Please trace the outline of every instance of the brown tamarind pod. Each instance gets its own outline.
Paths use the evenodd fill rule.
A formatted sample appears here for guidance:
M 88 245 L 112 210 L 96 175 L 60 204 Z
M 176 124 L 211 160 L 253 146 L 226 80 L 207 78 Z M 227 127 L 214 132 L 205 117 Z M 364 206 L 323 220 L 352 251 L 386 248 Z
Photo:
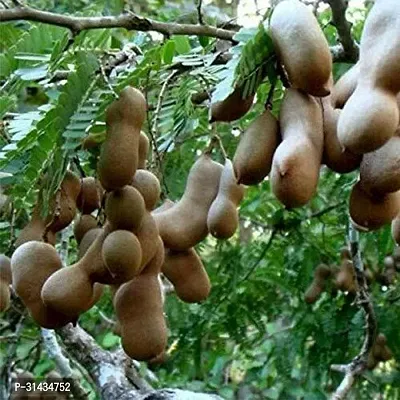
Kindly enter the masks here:
M 124 230 L 115 230 L 106 237 L 102 246 L 102 254 L 103 260 L 108 270 L 115 280 L 116 281 L 126 282 L 128 281 L 138 274 L 142 261 L 142 251 L 140 243 L 137 237 L 131 232 Z
M 98 163 L 98 171 L 99 179 L 104 189 L 108 191 L 120 188 L 130 184 L 138 166 L 139 160 L 139 145 L 141 128 L 146 116 L 147 105 L 143 94 L 138 90 L 132 87 L 127 87 L 120 93 L 119 98 L 112 103 L 108 108 L 106 112 L 106 138 L 102 145 L 100 157 Z
M 352 294 L 356 294 L 357 286 L 356 279 L 353 265 L 352 261 L 344 259 L 341 264 L 338 272 L 336 276 L 335 283 L 336 288 L 344 292 L 348 292 Z
M 338 137 L 343 146 L 354 153 L 363 154 L 376 150 L 385 144 L 395 133 L 400 121 L 399 111 L 396 96 L 400 91 L 400 3 L 396 0 L 377 0 L 366 19 L 360 43 L 360 56 L 359 60 L 360 70 L 356 89 L 345 105 L 338 122 Z
M 96 283 L 111 284 L 118 283 L 125 280 L 119 275 L 112 275 L 105 264 L 102 255 L 102 249 L 104 241 L 111 232 L 110 225 L 105 225 L 80 260 L 76 263 L 70 266 L 57 271 L 50 276 L 45 283 L 41 291 L 41 295 L 42 299 L 45 304 L 62 313 L 76 318 L 82 313 L 86 311 L 94 305 L 94 299 L 96 299 L 95 290 Z M 68 281 L 68 285 L 64 284 Z
M 340 109 L 334 109 L 331 103 L 330 97 L 321 98 L 321 104 L 323 111 L 324 146 L 322 161 L 328 168 L 338 173 L 347 173 L 356 170 L 360 165 L 362 159 L 362 155 L 353 154 L 348 149 L 344 149 L 339 141 L 337 134 L 337 126 L 341 111 Z
M 158 276 L 164 260 L 164 249 L 161 239 L 158 239 L 158 251 L 155 256 L 142 272 L 142 273 L 120 287 L 114 297 L 114 306 L 121 329 L 122 346 L 127 355 L 132 358 L 141 361 L 150 360 L 154 358 L 164 351 L 167 343 L 167 330 L 163 310 L 162 296 Z
M 391 138 L 380 148 L 363 156 L 360 169 L 360 183 L 362 187 L 366 192 L 381 195 L 391 192 L 395 192 L 400 190 L 400 128 L 399 128 L 396 135 Z
M 215 237 L 221 239 L 227 239 L 234 235 L 239 225 L 239 217 L 237 208 L 244 197 L 245 190 L 243 186 L 238 184 L 232 162 L 227 158 L 221 176 L 217 195 L 210 207 L 207 218 L 207 224 L 209 232 Z
M 393 354 L 387 344 L 387 340 L 385 335 L 380 333 L 376 336 L 375 342 L 368 356 L 367 367 L 369 370 L 373 370 L 379 363 L 379 362 L 383 362 L 388 361 L 393 358 Z
M 47 230 L 54 232 L 59 232 L 70 224 L 73 220 L 76 214 L 77 207 L 76 202 L 81 189 L 80 179 L 75 174 L 70 171 L 67 171 L 62 181 L 59 189 L 55 194 L 50 201 L 50 206 L 49 208 L 51 211 L 46 219 Z
M 79 245 L 81 241 L 87 232 L 98 227 L 98 223 L 96 219 L 96 218 L 89 214 L 82 214 L 79 218 L 79 219 L 74 222 L 74 237 Z
M 336 109 L 342 109 L 350 97 L 354 92 L 357 86 L 358 79 L 360 71 L 360 64 L 356 62 L 350 69 L 345 72 L 335 84 L 332 89 L 331 94 L 331 102 L 332 106 Z
M 31 218 L 27 225 L 21 230 L 15 243 L 16 248 L 25 243 L 31 241 L 43 241 L 43 234 L 45 233 L 47 224 L 44 218 L 41 216 L 39 206 L 36 206 L 33 211 Z M 48 243 L 54 246 L 56 243 L 56 235 L 53 231 L 48 231 L 46 237 Z
M 395 218 L 393 220 L 391 226 L 391 231 L 393 239 L 399 246 L 400 244 L 400 214 Z
M 198 243 L 208 235 L 207 220 L 208 211 L 218 192 L 219 183 L 223 167 L 222 165 L 213 161 L 208 154 L 203 154 L 194 164 L 191 169 L 188 176 L 185 191 L 180 201 L 170 208 L 162 212 L 154 213 L 153 216 L 157 223 L 160 235 L 166 247 L 170 249 L 179 250 L 186 250 Z
M 138 190 L 131 186 L 127 185 L 122 188 L 115 190 L 107 194 L 105 205 L 105 212 L 109 223 L 112 229 L 123 229 L 131 231 L 136 231 L 141 225 L 146 209 L 143 197 Z
M 370 195 L 364 191 L 361 185 L 361 180 L 354 185 L 350 195 L 349 208 L 350 216 L 357 229 L 368 231 L 378 229 L 392 221 L 400 211 L 400 191 L 383 195 Z
M 76 320 L 44 304 L 40 295 L 42 288 L 48 279 L 56 272 L 62 270 L 62 264 L 59 256 L 53 246 L 39 241 L 31 241 L 21 245 L 16 249 L 11 258 L 12 284 L 15 291 L 29 311 L 32 317 L 40 326 L 50 329 L 56 329 Z M 62 285 L 67 286 L 68 281 L 64 281 Z
M 177 296 L 183 301 L 189 303 L 197 303 L 205 300 L 209 295 L 211 288 L 211 284 L 206 270 L 199 256 L 194 248 L 183 251 L 175 251 L 166 249 L 165 254 L 165 259 L 162 268 L 162 272 L 173 285 Z
M 233 163 L 238 183 L 242 183 L 246 185 L 254 185 L 260 183 L 269 173 L 271 169 L 273 155 L 280 141 L 279 128 L 278 121 L 269 110 L 266 110 L 254 120 L 246 130 L 241 138 L 233 159 Z
M 323 150 L 323 125 L 321 108 L 315 99 L 295 89 L 287 89 L 280 110 L 280 122 L 282 141 L 279 145 L 274 155 L 270 176 L 271 188 L 276 197 L 288 208 L 298 207 L 306 204 L 312 198 L 316 191 L 318 183 Z
M 216 122 L 220 121 L 225 122 L 230 122 L 239 119 L 245 115 L 250 109 L 253 103 L 254 95 L 252 95 L 244 99 L 242 97 L 242 92 L 241 88 L 236 88 L 229 96 L 222 101 L 217 102 L 211 105 L 211 115 L 210 122 Z
M 140 132 L 139 143 L 139 148 L 138 169 L 144 169 L 146 168 L 147 160 L 148 153 L 150 145 L 149 139 L 143 131 Z
M 97 209 L 100 208 L 102 190 L 99 183 L 92 177 L 84 177 L 81 182 L 81 190 L 78 196 L 77 201 L 77 205 L 79 210 L 84 214 L 90 214 Z
M 143 198 L 147 209 L 149 211 L 153 210 L 158 201 L 160 197 L 161 191 L 160 183 L 158 179 L 154 174 L 149 171 L 142 169 L 138 169 L 135 174 L 132 181 L 131 185 L 139 191 Z
M 136 235 L 140 243 L 142 251 L 142 260 L 140 266 L 140 271 L 153 259 L 157 251 L 158 247 L 159 232 L 156 221 L 150 212 L 146 212 L 141 226 L 136 232 Z
M 81 241 L 79 245 L 78 258 L 78 260 L 81 259 L 91 245 L 100 233 L 103 231 L 102 228 L 98 227 L 99 228 L 92 229 L 86 232 Z
M 304 297 L 305 301 L 309 304 L 315 303 L 321 295 L 325 288 L 326 284 L 326 280 L 332 276 L 332 271 L 330 267 L 324 264 L 320 264 L 314 271 L 314 278 L 311 284 L 308 288 L 306 292 Z
M 270 20 L 270 34 L 279 57 L 285 68 L 292 87 L 298 89 L 315 96 L 327 96 L 330 92 L 328 84 L 332 69 L 332 59 L 328 43 L 322 31 L 316 18 L 309 7 L 297 0 L 287 0 L 281 2 L 275 7 Z
M 4 254 L 0 254 L 0 312 L 4 312 L 9 308 L 10 302 L 10 290 L 9 286 L 12 282 L 11 263 L 9 257 L 5 256 Z

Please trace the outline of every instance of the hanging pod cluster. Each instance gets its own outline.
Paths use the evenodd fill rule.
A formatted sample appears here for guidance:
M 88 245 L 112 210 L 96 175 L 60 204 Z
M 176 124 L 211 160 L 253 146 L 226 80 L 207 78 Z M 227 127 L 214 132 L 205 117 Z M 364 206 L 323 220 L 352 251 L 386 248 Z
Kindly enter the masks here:
M 254 185 L 260 183 L 269 175 L 271 189 L 279 201 L 289 208 L 302 206 L 309 202 L 316 193 L 321 165 L 325 164 L 329 169 L 342 174 L 360 169 L 360 180 L 353 187 L 349 202 L 349 212 L 355 226 L 361 230 L 375 230 L 392 222 L 393 238 L 399 243 L 400 237 L 400 203 L 400 129 L 399 125 L 400 93 L 400 2 L 393 0 L 377 0 L 367 17 L 361 39 L 359 61 L 334 84 L 332 76 L 332 61 L 328 44 L 315 17 L 307 6 L 296 0 L 283 0 L 275 8 L 271 16 L 269 30 L 279 61 L 287 75 L 290 86 L 284 93 L 278 120 L 267 110 L 253 120 L 242 136 L 233 159 L 233 166 L 239 183 Z M 233 120 L 242 116 L 236 109 L 248 110 L 246 99 L 238 98 L 243 107 L 236 106 L 232 118 L 220 118 L 221 121 Z M 226 111 L 230 108 L 237 89 L 226 100 Z M 219 110 L 223 104 L 217 103 Z

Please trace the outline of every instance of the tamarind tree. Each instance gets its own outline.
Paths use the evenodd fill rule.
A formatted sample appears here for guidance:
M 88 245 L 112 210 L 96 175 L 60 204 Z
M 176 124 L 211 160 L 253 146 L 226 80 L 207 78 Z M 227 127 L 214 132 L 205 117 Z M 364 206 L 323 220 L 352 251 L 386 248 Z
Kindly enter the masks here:
M 134 1 L 2 0 L 0 4 L 0 254 L 0 349 L 0 398 L 22 398 L 13 393 L 12 379 L 30 372 L 39 382 L 55 370 L 70 387 L 70 399 L 327 399 L 400 399 L 400 286 L 399 217 L 389 226 L 399 209 L 399 191 L 398 94 L 394 62 L 387 62 L 376 86 L 367 68 L 359 64 L 363 28 L 372 6 L 369 1 L 326 0 L 302 1 L 317 18 L 296 40 L 291 54 L 278 50 L 290 43 L 279 40 L 283 28 L 274 11 L 281 1 L 247 3 L 243 1 Z M 123 169 L 140 199 L 140 213 L 154 217 L 171 265 L 165 261 L 164 275 L 158 272 L 169 342 L 161 355 L 142 363 L 128 356 L 123 336 L 139 332 L 139 327 L 125 334 L 113 305 L 118 273 L 112 274 L 114 280 L 87 308 L 82 293 L 71 290 L 73 278 L 63 280 L 63 290 L 75 299 L 74 305 L 87 311 L 55 330 L 41 327 L 11 278 L 8 259 L 24 241 L 21 232 L 28 222 L 40 241 L 54 246 L 64 266 L 73 264 L 86 252 L 81 249 L 86 231 L 99 230 L 106 218 L 114 224 L 129 224 L 121 201 L 114 208 L 95 178 L 108 173 L 106 193 L 120 190 L 118 169 Z M 372 121 L 388 131 L 393 121 L 398 133 L 363 142 L 367 156 L 341 148 L 335 132 L 339 113 L 348 99 L 331 93 L 332 85 L 349 70 L 345 93 L 353 75 L 371 89 L 379 116 Z M 135 176 L 136 164 L 128 171 L 120 166 L 135 157 L 126 155 L 116 136 L 104 165 L 104 144 L 112 130 L 123 132 L 116 122 L 143 108 L 143 120 L 124 126 L 123 135 L 138 134 L 128 145 L 139 148 L 138 171 L 150 170 L 150 178 Z M 282 182 L 285 172 L 273 170 L 267 179 L 276 149 L 286 141 L 285 150 L 303 159 L 290 173 L 305 176 L 290 199 Z M 371 41 L 375 56 L 388 59 L 381 47 L 399 55 L 399 7 L 389 1 L 398 24 L 388 24 L 385 42 Z M 324 62 L 331 65 L 333 80 L 307 90 L 295 79 L 297 71 L 321 70 Z M 201 156 L 222 163 L 198 183 L 196 193 L 185 194 L 186 181 Z M 295 132 L 321 125 L 321 140 L 290 139 L 285 126 L 290 124 Z M 317 52 L 292 72 L 288 64 L 307 52 L 307 36 L 314 37 Z M 182 262 L 182 251 L 201 274 L 175 274 L 171 264 Z M 137 89 L 140 99 L 110 112 L 129 85 Z M 177 212 L 156 217 L 155 206 L 185 208 L 185 217 L 178 221 Z M 74 217 L 76 206 L 86 218 L 55 229 L 65 213 Z M 149 250 L 154 240 L 144 245 L 132 234 L 125 237 L 127 247 Z M 180 225 L 184 235 L 171 239 L 162 233 L 166 224 Z M 310 11 L 293 12 L 294 1 L 281 18 L 293 13 L 292 24 Z M 46 293 L 36 286 L 42 297 L 54 298 L 61 293 L 48 284 Z M 108 243 L 110 257 L 120 257 L 114 250 L 117 234 Z M 66 185 L 69 172 L 80 177 L 80 183 Z M 28 282 L 37 282 L 41 273 L 29 272 Z M 210 195 L 208 185 L 213 179 L 220 186 Z M 185 278 L 193 284 L 189 289 L 178 285 Z M 62 201 L 75 191 L 73 205 Z M 365 187 L 372 192 L 378 185 L 382 192 L 365 195 Z M 185 196 L 197 201 L 175 203 Z M 244 143 L 242 139 L 251 134 L 256 140 Z M 346 114 L 347 127 L 356 119 Z M 357 115 L 357 122 L 373 113 Z M 48 260 L 36 264 L 38 272 Z M 342 139 L 351 144 L 355 135 Z M 251 13 L 251 25 L 243 16 Z M 262 148 L 265 139 L 272 150 Z M 360 188 L 359 174 L 366 186 Z

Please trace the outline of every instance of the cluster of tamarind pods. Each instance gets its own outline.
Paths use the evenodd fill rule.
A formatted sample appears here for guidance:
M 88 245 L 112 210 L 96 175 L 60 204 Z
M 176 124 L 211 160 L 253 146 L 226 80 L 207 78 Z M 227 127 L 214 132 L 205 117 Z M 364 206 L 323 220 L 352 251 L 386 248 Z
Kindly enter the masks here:
M 269 176 L 273 193 L 288 208 L 299 207 L 309 202 L 316 192 L 322 163 L 340 174 L 360 169 L 360 179 L 353 188 L 350 199 L 350 216 L 357 226 L 368 231 L 392 222 L 393 237 L 399 242 L 400 217 L 394 219 L 400 211 L 400 142 L 399 117 L 400 66 L 400 3 L 395 0 L 377 0 L 367 18 L 361 40 L 359 62 L 334 85 L 332 77 L 332 60 L 328 44 L 313 13 L 298 0 L 284 0 L 276 6 L 270 20 L 270 32 L 278 57 L 284 68 L 291 86 L 285 92 L 278 119 L 267 109 L 252 122 L 241 138 L 232 161 L 226 158 L 224 166 L 213 160 L 206 150 L 191 167 L 182 199 L 175 203 L 168 200 L 158 207 L 161 187 L 156 176 L 145 168 L 149 142 L 141 129 L 146 117 L 147 107 L 143 93 L 132 87 L 126 87 L 106 111 L 106 134 L 97 167 L 98 180 L 92 177 L 79 178 L 68 170 L 58 191 L 49 203 L 50 215 L 42 218 L 39 202 L 27 226 L 20 232 L 11 261 L 5 257 L 0 259 L 0 268 L 7 270 L 4 287 L 12 286 L 38 324 L 47 328 L 57 328 L 73 322 L 98 301 L 105 285 L 110 285 L 123 348 L 129 356 L 138 360 L 150 360 L 163 354 L 167 340 L 167 328 L 163 312 L 163 301 L 159 278 L 161 272 L 173 283 L 176 293 L 183 301 L 196 302 L 204 300 L 210 292 L 210 282 L 201 260 L 194 247 L 210 233 L 218 239 L 231 238 L 238 226 L 238 206 L 244 197 L 245 185 L 256 185 Z M 243 116 L 253 105 L 253 96 L 243 100 L 238 87 L 227 99 L 211 106 L 211 121 L 233 121 Z M 65 268 L 55 248 L 56 234 L 72 222 L 78 209 L 81 213 L 74 223 L 74 233 L 79 246 L 78 262 Z M 92 215 L 104 201 L 105 219 L 102 223 Z M 316 269 L 316 281 L 326 280 L 326 271 Z
M 7 271 L 6 290 L 10 283 L 37 323 L 44 328 L 59 328 L 71 322 L 75 323 L 81 314 L 94 306 L 101 296 L 105 285 L 111 288 L 118 329 L 125 352 L 136 360 L 151 360 L 162 355 L 167 343 L 167 328 L 164 316 L 162 292 L 159 279 L 161 271 L 171 282 L 177 295 L 185 302 L 199 302 L 207 298 L 211 287 L 208 275 L 194 247 L 210 233 L 219 238 L 228 238 L 235 233 L 238 224 L 237 205 L 244 196 L 244 187 L 236 182 L 232 162 L 227 158 L 224 166 L 212 160 L 209 152 L 205 152 L 190 169 L 184 194 L 178 202 L 166 201 L 157 209 L 161 191 L 159 180 L 154 174 L 145 169 L 149 142 L 141 128 L 146 117 L 147 107 L 143 93 L 132 87 L 126 87 L 106 111 L 106 139 L 102 145 L 97 168 L 98 179 L 91 177 L 78 178 L 73 172 L 67 171 L 59 189 L 50 203 L 50 214 L 45 218 L 41 216 L 39 203 L 35 208 L 30 221 L 19 234 L 11 260 L 4 256 L 0 260 L 0 266 Z M 56 233 L 67 227 L 74 219 L 74 235 L 79 247 L 77 263 L 64 268 L 61 259 L 54 246 Z M 103 205 L 105 217 L 101 224 L 98 211 Z M 9 294 L 5 292 L 6 301 L 2 310 L 8 306 Z M 75 218 L 77 210 L 81 211 L 79 217 Z
M 324 291 L 334 293 L 338 290 L 352 295 L 356 294 L 358 284 L 350 251 L 347 247 L 342 247 L 340 254 L 341 261 L 340 266 L 321 264 L 315 268 L 313 280 L 307 289 L 304 295 L 304 299 L 307 303 L 312 304 L 316 302 Z M 367 284 L 371 285 L 375 279 L 382 285 L 388 286 L 394 284 L 398 273 L 400 272 L 400 247 L 396 247 L 392 255 L 385 256 L 383 270 L 378 272 L 368 266 L 365 267 L 364 272 Z M 375 368 L 381 361 L 385 362 L 391 359 L 393 355 L 387 344 L 386 336 L 380 332 L 375 339 L 375 342 L 368 356 L 367 364 L 367 368 L 371 370 Z

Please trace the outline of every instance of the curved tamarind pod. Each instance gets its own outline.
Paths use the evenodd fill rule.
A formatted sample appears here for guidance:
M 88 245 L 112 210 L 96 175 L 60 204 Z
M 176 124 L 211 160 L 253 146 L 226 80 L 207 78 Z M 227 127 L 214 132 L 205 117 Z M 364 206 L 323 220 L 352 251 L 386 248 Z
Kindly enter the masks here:
M 272 14 L 270 22 L 270 34 L 279 57 L 283 64 L 287 73 L 292 87 L 298 89 L 302 90 L 309 94 L 316 96 L 327 96 L 330 92 L 328 83 L 332 70 L 332 59 L 328 43 L 319 25 L 317 20 L 309 8 L 298 0 L 287 0 L 279 3 L 275 8 Z
M 318 183 L 323 150 L 323 131 L 322 110 L 315 99 L 295 89 L 287 89 L 280 110 L 280 121 L 282 141 L 279 145 L 274 155 L 270 176 L 271 188 L 276 197 L 288 208 L 298 207 L 307 203 L 315 194 Z
M 211 117 L 210 122 L 219 122 L 217 121 L 230 122 L 239 119 L 245 115 L 250 109 L 253 104 L 254 96 L 250 96 L 245 99 L 242 98 L 241 89 L 237 88 L 225 99 L 223 101 L 217 102 L 211 105 Z
M 360 165 L 362 159 L 362 155 L 353 154 L 348 150 L 342 148 L 337 135 L 337 126 L 341 111 L 340 109 L 334 109 L 331 104 L 330 97 L 321 98 L 321 104 L 323 111 L 324 144 L 324 148 L 322 161 L 327 167 L 336 172 L 341 173 L 347 173 L 356 170 Z
M 224 168 L 221 175 L 218 193 L 209 210 L 207 218 L 207 224 L 209 232 L 216 238 L 225 239 L 229 238 L 235 234 L 239 224 L 239 217 L 237 208 L 244 196 L 245 190 L 243 186 L 237 183 L 237 181 L 232 162 L 228 159 L 226 159 Z
M 241 138 L 233 159 L 233 163 L 238 183 L 242 183 L 246 185 L 254 185 L 260 183 L 269 173 L 271 169 L 273 155 L 280 141 L 279 128 L 278 121 L 269 110 L 266 110 L 254 120 L 246 130 Z
M 350 69 L 345 72 L 335 84 L 332 89 L 331 94 L 331 103 L 334 109 L 338 109 L 336 108 L 342 109 L 350 97 L 354 92 L 357 86 L 358 79 L 360 71 L 360 64 L 356 62 Z
M 66 171 L 64 178 L 61 183 L 59 190 L 50 201 L 50 206 L 49 208 L 51 211 L 45 220 L 48 231 L 59 232 L 70 224 L 73 220 L 76 214 L 77 206 L 77 199 L 81 189 L 80 179 L 76 175 L 70 171 Z
M 145 360 L 150 360 L 154 358 L 164 351 L 167 343 L 167 329 L 163 311 L 163 307 L 162 296 L 158 276 L 164 260 L 164 249 L 161 239 L 159 239 L 157 253 L 141 274 L 121 286 L 116 293 L 113 302 L 117 317 L 120 324 L 122 343 L 123 348 L 127 355 L 132 358 L 140 361 Z
M 400 127 L 397 131 L 398 134 L 394 136 L 386 143 L 381 147 L 373 152 L 364 155 L 361 163 L 360 172 L 360 183 L 362 187 L 366 192 L 379 195 L 383 195 L 400 190 Z
M 396 97 L 400 90 L 400 4 L 397 0 L 377 0 L 366 19 L 360 45 L 360 70 L 357 87 L 345 105 L 339 119 L 338 128 L 338 137 L 343 146 L 354 153 L 363 154 L 376 150 L 384 145 L 395 133 L 400 121 L 399 110 Z
M 385 335 L 380 333 L 376 336 L 375 342 L 368 356 L 367 367 L 370 370 L 372 370 L 381 362 L 387 361 L 393 358 L 393 353 L 387 345 L 387 340 Z
M 81 189 L 77 199 L 77 205 L 79 210 L 84 214 L 90 214 L 97 209 L 100 208 L 101 202 L 102 189 L 100 185 L 96 179 L 92 177 L 84 177 L 81 181 Z
M 165 259 L 162 268 L 162 272 L 173 285 L 174 286 L 176 295 L 183 301 L 189 303 L 197 303 L 205 300 L 209 295 L 211 288 L 211 284 L 207 273 L 202 262 L 195 249 L 193 248 L 183 251 L 175 251 L 166 249 L 165 254 Z
M 354 185 L 350 196 L 349 207 L 350 217 L 358 229 L 365 230 L 376 230 L 392 221 L 400 211 L 400 191 L 384 194 L 386 195 L 370 195 L 364 191 L 361 185 L 361 180 Z
M 154 213 L 153 216 L 157 224 L 161 238 L 167 248 L 177 250 L 185 250 L 195 245 L 205 238 L 208 233 L 207 222 L 208 211 L 218 192 L 219 183 L 223 167 L 221 164 L 214 162 L 208 155 L 204 154 L 193 164 L 188 176 L 185 191 L 180 201 L 170 208 L 162 212 Z
M 146 116 L 147 105 L 143 94 L 138 90 L 132 87 L 126 87 L 120 94 L 119 98 L 110 105 L 106 112 L 106 138 L 102 145 L 100 157 L 98 163 L 98 169 L 99 179 L 103 187 L 106 191 L 117 189 L 130 184 L 138 166 L 139 160 L 139 150 L 140 134 L 141 128 Z
M 65 325 L 70 322 L 75 322 L 76 320 L 44 304 L 40 295 L 42 288 L 48 279 L 56 272 L 62 270 L 62 265 L 61 260 L 54 247 L 49 244 L 37 241 L 30 241 L 18 247 L 13 254 L 11 259 L 12 283 L 15 291 L 29 311 L 30 314 L 37 324 L 45 328 L 54 329 Z M 63 285 L 67 284 L 64 280 Z
M 310 304 L 316 302 L 321 295 L 325 288 L 326 283 L 325 283 L 328 278 L 332 276 L 332 269 L 328 266 L 324 264 L 320 264 L 314 271 L 314 278 L 311 284 L 307 290 L 304 297 L 306 302 Z

